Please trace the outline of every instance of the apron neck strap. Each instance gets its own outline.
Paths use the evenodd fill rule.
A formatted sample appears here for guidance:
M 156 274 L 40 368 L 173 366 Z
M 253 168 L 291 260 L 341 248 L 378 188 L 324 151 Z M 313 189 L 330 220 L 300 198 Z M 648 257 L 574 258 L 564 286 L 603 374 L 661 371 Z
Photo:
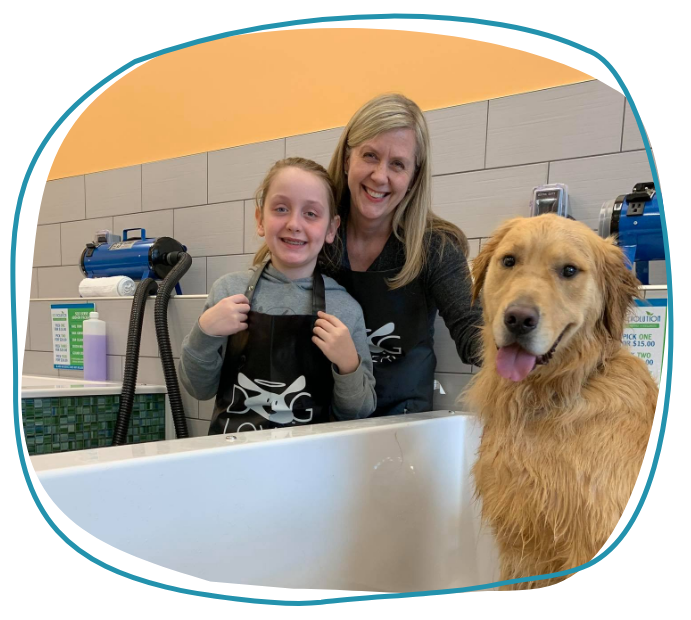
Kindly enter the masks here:
M 251 306 L 253 296 L 259 279 L 264 271 L 266 267 L 269 263 L 267 260 L 263 265 L 256 269 L 249 282 L 246 290 L 245 294 Z
M 316 265 L 313 275 L 313 288 L 312 309 L 312 313 L 315 317 L 318 311 L 326 312 L 325 297 L 325 287 L 322 275 L 318 267 Z
M 316 265 L 313 275 L 312 314 L 316 316 L 319 310 L 325 312 L 326 308 L 325 301 L 325 285 L 319 268 Z M 260 278 L 270 261 L 266 261 L 262 266 L 256 269 L 248 284 L 245 294 L 251 306 L 253 296 Z

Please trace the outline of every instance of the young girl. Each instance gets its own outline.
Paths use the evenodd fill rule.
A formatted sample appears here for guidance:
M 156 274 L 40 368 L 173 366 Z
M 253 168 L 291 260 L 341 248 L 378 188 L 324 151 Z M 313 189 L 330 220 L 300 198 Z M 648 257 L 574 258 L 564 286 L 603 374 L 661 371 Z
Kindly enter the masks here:
M 251 271 L 227 274 L 214 283 L 199 321 L 182 343 L 180 377 L 187 390 L 198 399 L 217 398 L 208 434 L 230 433 L 328 421 L 330 409 L 338 420 L 368 417 L 377 406 L 372 365 L 361 307 L 345 290 L 332 279 L 321 275 L 318 264 L 323 257 L 323 245 L 334 241 L 339 223 L 331 181 L 325 169 L 313 161 L 295 157 L 279 161 L 271 168 L 256 194 L 256 215 L 258 234 L 265 239 L 265 245 L 256 253 Z

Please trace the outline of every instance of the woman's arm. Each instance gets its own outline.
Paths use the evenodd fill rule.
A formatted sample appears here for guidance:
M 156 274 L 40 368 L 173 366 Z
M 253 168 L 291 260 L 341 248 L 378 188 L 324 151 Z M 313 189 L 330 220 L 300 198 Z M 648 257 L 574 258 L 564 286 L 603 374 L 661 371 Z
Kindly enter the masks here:
M 375 382 L 364 320 L 359 304 L 346 293 L 342 293 L 339 297 L 338 309 L 334 313 L 348 328 L 359 358 L 359 365 L 353 372 L 343 375 L 338 373 L 332 363 L 332 372 L 334 379 L 334 386 L 332 406 L 335 417 L 340 420 L 367 418 L 376 408 L 376 401 Z
M 431 240 L 427 264 L 425 268 L 425 281 L 428 297 L 431 297 L 451 335 L 455 343 L 459 356 L 464 363 L 479 366 L 482 362 L 482 343 L 480 333 L 482 322 L 482 313 L 479 301 L 475 305 L 471 305 L 471 278 L 467 260 L 460 247 L 451 240 L 445 242 L 442 255 L 440 234 L 435 234 Z

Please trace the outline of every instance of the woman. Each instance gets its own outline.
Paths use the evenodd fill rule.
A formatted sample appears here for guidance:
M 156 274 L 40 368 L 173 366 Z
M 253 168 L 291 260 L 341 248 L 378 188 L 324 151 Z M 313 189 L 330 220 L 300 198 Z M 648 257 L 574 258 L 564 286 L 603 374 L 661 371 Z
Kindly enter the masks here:
M 423 114 L 416 104 L 402 95 L 377 96 L 355 113 L 344 130 L 329 166 L 329 173 L 334 181 L 341 220 L 340 234 L 343 245 L 343 254 L 339 271 L 335 277 L 362 306 L 374 368 L 378 406 L 375 415 L 392 415 L 433 410 L 433 389 L 436 360 L 433 349 L 434 321 L 438 310 L 456 343 L 459 355 L 465 363 L 480 364 L 480 310 L 471 306 L 471 282 L 466 258 L 468 246 L 466 237 L 456 226 L 434 215 L 431 210 L 431 180 L 429 134 Z

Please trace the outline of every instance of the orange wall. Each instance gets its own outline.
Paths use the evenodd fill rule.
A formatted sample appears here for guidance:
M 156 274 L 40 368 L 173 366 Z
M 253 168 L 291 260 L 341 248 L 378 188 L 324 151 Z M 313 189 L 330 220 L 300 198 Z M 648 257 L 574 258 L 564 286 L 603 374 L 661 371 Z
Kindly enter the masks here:
M 378 93 L 398 91 L 415 100 L 424 111 L 589 80 L 590 76 L 552 60 L 498 45 L 447 36 L 411 32 L 361 29 L 308 29 L 249 34 L 206 43 L 155 58 L 121 78 L 96 99 L 75 123 L 60 147 L 48 179 L 56 179 L 342 126 L 360 105 Z

